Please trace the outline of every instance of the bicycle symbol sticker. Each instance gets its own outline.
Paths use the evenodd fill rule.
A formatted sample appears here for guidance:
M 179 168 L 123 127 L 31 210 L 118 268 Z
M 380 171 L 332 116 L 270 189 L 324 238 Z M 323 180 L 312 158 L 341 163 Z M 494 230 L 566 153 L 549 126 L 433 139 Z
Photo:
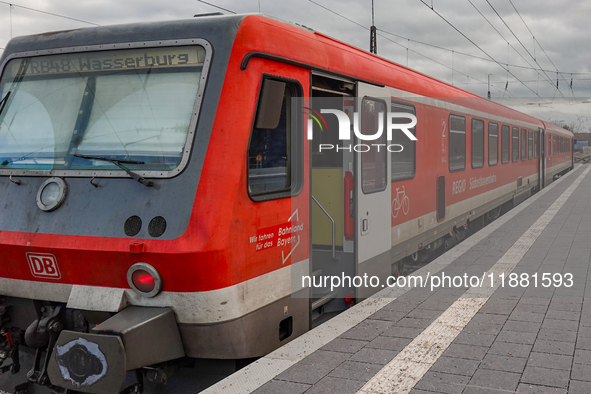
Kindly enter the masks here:
M 400 188 L 396 188 L 396 198 L 392 202 L 392 218 L 396 218 L 398 215 L 401 208 L 405 216 L 408 214 L 410 206 L 410 201 L 409 197 L 405 193 L 405 186 L 402 186 L 402 190 L 400 192 Z

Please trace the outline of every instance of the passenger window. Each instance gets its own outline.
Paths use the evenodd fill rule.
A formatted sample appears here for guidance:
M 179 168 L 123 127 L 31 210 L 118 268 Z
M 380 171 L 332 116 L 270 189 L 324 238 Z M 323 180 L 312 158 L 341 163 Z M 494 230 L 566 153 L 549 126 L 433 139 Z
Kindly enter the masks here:
M 513 126 L 512 131 L 512 161 L 515 162 L 519 161 L 519 128 Z
M 547 153 L 548 156 L 552 154 L 552 136 L 550 133 L 548 136 Z
M 255 125 L 252 132 L 248 149 L 248 187 L 249 195 L 256 201 L 287 197 L 298 189 L 300 181 L 300 172 L 301 160 L 297 161 L 297 168 L 292 168 L 294 164 L 294 156 L 300 156 L 299 149 L 300 144 L 294 143 L 300 133 L 295 131 L 301 128 L 300 114 L 304 114 L 301 103 L 297 98 L 301 89 L 295 84 L 264 77 L 255 118 Z
M 400 152 L 391 152 L 391 181 L 397 181 L 411 179 L 415 177 L 416 161 L 416 141 L 412 141 L 400 130 L 397 129 L 393 131 L 391 143 L 403 146 L 403 150 Z M 416 115 L 415 107 L 406 103 L 392 102 L 391 107 L 391 112 L 401 112 L 410 113 Z M 392 122 L 400 124 L 409 122 L 407 118 L 401 119 L 394 118 Z M 416 137 L 416 127 L 408 130 Z
M 384 148 L 387 143 L 387 133 L 383 131 L 381 135 L 375 142 L 375 144 L 383 144 L 382 147 L 376 146 L 370 146 L 370 149 L 361 153 L 362 191 L 366 194 L 380 191 L 386 189 L 387 169 L 387 149 Z M 378 129 L 381 116 L 383 129 L 386 124 L 385 120 L 387 109 L 384 101 L 368 98 L 364 98 L 361 105 L 361 133 L 365 135 L 375 135 Z
M 449 171 L 453 172 L 465 170 L 466 146 L 466 120 L 464 116 L 455 115 L 451 114 L 449 120 L 450 129 L 449 136 L 449 145 L 448 149 L 449 153 Z
M 521 159 L 522 161 L 527 159 L 527 130 L 525 129 L 521 129 Z
M 489 122 L 488 127 L 488 162 L 489 166 L 493 166 L 498 164 L 498 124 L 496 123 Z
M 538 158 L 539 156 L 539 149 L 540 137 L 540 133 L 539 131 L 535 131 L 534 134 L 534 158 Z
M 505 164 L 509 162 L 510 160 L 510 143 L 511 139 L 510 132 L 510 127 L 507 125 L 502 125 L 502 133 L 501 137 L 502 151 L 502 163 Z
M 480 168 L 484 166 L 484 121 L 479 119 L 472 119 L 471 151 L 472 159 L 472 168 Z
M 532 130 L 528 130 L 528 159 L 532 159 L 533 155 L 533 132 Z

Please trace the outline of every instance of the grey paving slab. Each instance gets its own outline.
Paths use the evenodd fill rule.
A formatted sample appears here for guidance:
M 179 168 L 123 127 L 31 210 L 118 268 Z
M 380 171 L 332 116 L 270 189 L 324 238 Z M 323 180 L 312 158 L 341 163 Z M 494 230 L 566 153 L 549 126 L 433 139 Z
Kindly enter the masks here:
M 323 350 L 317 350 L 311 354 L 300 361 L 300 364 L 304 364 L 316 366 L 321 366 L 328 367 L 332 369 L 335 368 L 347 359 L 348 359 L 350 355 L 345 353 Z
M 431 324 L 434 319 L 418 318 L 414 318 L 406 317 L 397 322 L 394 326 L 395 327 L 400 327 L 419 328 L 424 329 Z
M 553 319 L 549 319 L 546 317 L 543 322 L 541 327 L 548 329 L 561 330 L 572 331 L 577 332 L 579 326 L 578 321 L 572 321 Z M 580 336 L 580 330 L 579 333 Z
M 579 349 L 575 349 L 574 363 L 577 364 L 582 364 L 591 365 L 591 351 L 587 350 Z
M 391 361 L 398 353 L 397 351 L 381 349 L 369 348 L 365 347 L 358 352 L 353 355 L 350 359 L 351 361 L 355 361 L 375 364 L 384 365 Z
M 364 382 L 355 380 L 327 376 L 320 381 L 307 391 L 306 390 L 306 394 L 332 394 L 336 393 L 343 394 L 354 394 L 363 386 Z
M 333 368 L 321 365 L 313 365 L 297 363 L 275 377 L 276 380 L 282 380 L 291 382 L 307 384 L 311 385 L 321 380 L 322 378 L 330 373 Z
M 587 394 L 591 393 L 591 383 L 583 381 L 571 380 L 569 386 L 568 394 Z
M 395 326 L 388 329 L 381 334 L 383 336 L 387 336 L 403 338 L 409 338 L 413 339 L 424 330 L 420 328 L 404 327 Z
M 487 354 L 480 365 L 480 368 L 485 369 L 501 371 L 519 373 L 523 372 L 528 359 L 517 357 L 491 354 Z
M 374 339 L 381 333 L 389 328 L 393 326 L 393 323 L 388 321 L 372 320 L 366 320 L 352 328 L 340 336 L 340 338 L 352 339 L 370 341 Z
M 415 387 L 416 389 L 447 394 L 458 394 L 462 393 L 470 378 L 464 376 L 449 374 L 432 372 L 428 372 L 423 378 Z
M 591 382 L 591 365 L 579 364 L 574 364 L 572 368 L 571 375 L 571 379 L 576 380 L 582 381 Z
M 565 342 L 546 340 L 537 340 L 534 345 L 533 351 L 544 353 L 559 354 L 570 355 L 574 355 L 575 344 L 571 342 Z
M 370 319 L 375 320 L 381 320 L 391 322 L 396 322 L 404 318 L 406 312 L 401 311 L 397 310 L 388 310 L 382 309 L 370 316 Z
M 576 343 L 576 348 L 578 349 L 591 350 L 591 338 L 584 337 L 578 336 Z
M 468 385 L 465 389 L 464 388 L 463 394 L 502 394 L 513 393 L 513 391 L 499 390 L 494 389 L 490 388 L 481 387 Z
M 520 383 L 517 389 L 516 393 L 521 394 L 567 394 L 567 390 L 553 387 L 549 387 L 529 384 L 525 383 Z
M 303 393 L 311 387 L 311 385 L 279 380 L 271 380 L 253 392 L 255 394 L 276 394 L 280 393 L 285 394 L 299 394 Z
M 460 375 L 468 376 L 472 376 L 478 367 L 479 361 L 475 360 L 471 360 L 451 357 L 445 356 L 441 356 L 437 361 L 431 368 L 430 371 L 436 372 Z
M 564 388 L 568 388 L 570 372 L 571 371 L 527 366 L 526 367 L 521 377 L 521 382 L 536 385 Z
M 484 358 L 489 348 L 481 346 L 467 345 L 454 343 L 449 346 L 443 354 L 443 356 L 465 359 L 480 361 Z
M 536 339 L 536 333 L 529 332 L 509 331 L 501 331 L 496 338 L 497 341 L 512 343 L 521 344 L 533 344 Z
M 545 353 L 532 352 L 528 360 L 527 364 L 528 366 L 545 368 L 552 369 L 570 370 L 572 366 L 573 360 L 573 356 L 551 354 Z
M 495 335 L 483 334 L 470 333 L 466 333 L 462 332 L 456 338 L 453 343 L 469 345 L 484 346 L 490 346 L 494 341 L 496 337 Z
M 572 331 L 553 329 L 541 329 L 538 334 L 538 339 L 543 340 L 548 340 L 566 342 L 570 342 L 575 343 L 577 338 L 576 332 Z
M 471 322 L 464 328 L 463 332 L 468 333 L 477 334 L 481 334 L 496 335 L 500 332 L 503 327 L 503 324 L 485 323 L 477 323 Z
M 538 333 L 543 324 L 536 322 L 526 322 L 522 321 L 508 320 L 502 327 L 503 330 L 508 331 L 523 332 L 534 333 Z
M 349 353 L 355 353 L 369 343 L 368 341 L 359 340 L 342 338 L 336 338 L 321 348 L 321 350 L 325 350 L 329 351 Z
M 517 387 L 521 376 L 519 373 L 515 373 L 482 369 L 478 369 L 469 382 L 471 386 L 475 386 L 500 390 L 514 391 Z
M 333 370 L 328 376 L 334 377 L 350 379 L 366 382 L 378 372 L 379 372 L 382 367 L 381 365 L 375 364 L 352 361 L 346 361 Z
M 365 346 L 368 348 L 373 348 L 390 350 L 399 351 L 403 349 L 411 342 L 411 338 L 402 338 L 383 336 L 379 336 Z

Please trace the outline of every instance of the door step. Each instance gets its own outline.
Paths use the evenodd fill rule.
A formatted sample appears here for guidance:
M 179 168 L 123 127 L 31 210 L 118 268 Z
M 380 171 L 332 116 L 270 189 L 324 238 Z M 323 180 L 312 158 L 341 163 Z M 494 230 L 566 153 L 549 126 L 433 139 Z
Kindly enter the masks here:
M 312 311 L 316 310 L 330 301 L 336 298 L 338 292 L 334 291 L 326 294 L 319 298 L 313 299 L 312 304 L 312 308 L 311 306 Z

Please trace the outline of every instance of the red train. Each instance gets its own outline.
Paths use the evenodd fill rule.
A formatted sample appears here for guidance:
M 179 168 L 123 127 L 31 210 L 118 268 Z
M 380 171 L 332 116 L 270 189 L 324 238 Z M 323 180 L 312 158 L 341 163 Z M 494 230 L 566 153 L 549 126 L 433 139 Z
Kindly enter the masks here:
M 377 277 L 380 283 L 439 247 L 448 247 L 530 195 L 573 167 L 572 133 L 461 90 L 311 30 L 258 15 L 198 17 L 190 20 L 79 29 L 11 39 L 0 60 L 0 192 L 2 204 L 0 219 L 0 366 L 0 387 L 15 383 L 5 377 L 27 367 L 29 383 L 88 393 L 120 393 L 128 370 L 140 371 L 134 390 L 141 390 L 142 368 L 154 365 L 158 373 L 185 364 L 186 359 L 245 359 L 262 356 L 310 329 L 314 318 L 346 307 L 378 290 L 370 285 L 315 288 L 314 281 L 332 275 Z M 360 122 L 360 133 L 349 130 L 352 139 L 341 139 L 338 112 Z M 387 126 L 406 123 L 414 115 L 418 123 L 408 130 L 417 141 L 395 128 L 387 141 Z M 25 354 L 32 363 L 19 365 Z M 370 141 L 381 125 L 383 133 Z

